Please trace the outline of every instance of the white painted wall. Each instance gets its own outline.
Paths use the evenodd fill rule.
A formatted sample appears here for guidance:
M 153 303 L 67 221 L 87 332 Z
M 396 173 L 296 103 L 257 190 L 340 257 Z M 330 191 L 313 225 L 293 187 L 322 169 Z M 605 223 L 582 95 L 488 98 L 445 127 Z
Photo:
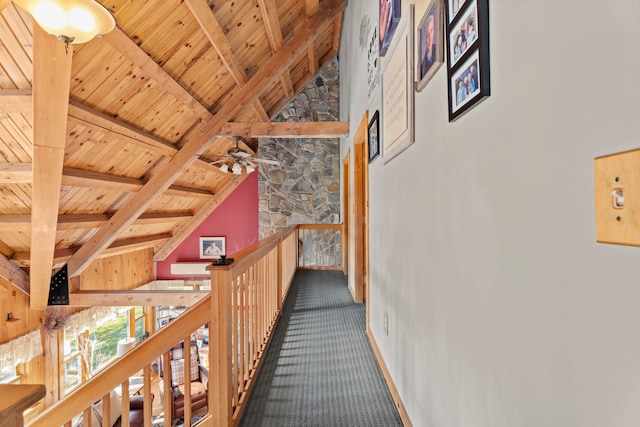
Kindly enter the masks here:
M 483 426 L 500 427 L 627 427 L 640 424 L 640 248 L 596 244 L 593 190 L 593 157 L 640 147 L 640 2 L 636 0 L 538 0 L 490 0 L 491 97 L 453 124 L 447 121 L 446 64 L 423 91 L 415 94 L 416 143 L 388 164 L 378 160 L 370 166 L 371 278 L 370 308 L 373 333 L 414 426 L 463 427 Z M 377 1 L 348 0 L 340 52 L 342 120 L 350 120 L 352 136 L 366 108 L 380 109 L 379 99 L 368 107 L 366 87 L 366 50 L 359 46 L 359 33 L 364 15 L 377 24 Z M 416 0 L 416 22 L 421 18 L 429 0 Z M 390 335 L 383 332 L 383 310 L 390 312 Z M 353 143 L 344 137 L 341 148 L 343 156 Z

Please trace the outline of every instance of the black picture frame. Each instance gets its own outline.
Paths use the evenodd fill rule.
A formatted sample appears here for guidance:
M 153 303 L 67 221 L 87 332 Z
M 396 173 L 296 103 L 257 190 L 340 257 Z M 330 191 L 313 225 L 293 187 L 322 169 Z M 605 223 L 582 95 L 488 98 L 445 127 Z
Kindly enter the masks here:
M 401 17 L 401 0 L 379 0 L 379 40 L 380 44 L 379 49 L 379 56 L 384 58 L 390 45 Z
M 417 28 L 417 38 L 415 44 L 417 49 L 416 72 L 417 79 L 416 86 L 416 91 L 420 92 L 427 84 L 435 74 L 444 62 L 443 47 L 444 43 L 443 20 L 443 5 L 442 0 L 431 0 Z M 428 45 L 430 39 L 431 41 L 431 54 L 428 56 Z
M 379 112 L 380 111 L 376 110 L 371 119 L 368 125 L 368 162 L 370 163 L 380 155 L 380 147 Z
M 453 122 L 476 106 L 490 95 L 490 67 L 489 44 L 489 17 L 488 0 L 467 0 L 461 3 L 455 3 L 451 0 L 447 0 L 447 28 L 446 33 L 447 53 L 449 121 Z

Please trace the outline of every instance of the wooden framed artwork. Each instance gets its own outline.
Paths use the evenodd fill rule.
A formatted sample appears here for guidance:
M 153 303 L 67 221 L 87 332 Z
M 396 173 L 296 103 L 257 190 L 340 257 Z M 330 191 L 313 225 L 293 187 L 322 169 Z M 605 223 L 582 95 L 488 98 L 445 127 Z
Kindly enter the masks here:
M 432 0 L 418 26 L 418 30 L 416 46 L 417 50 L 416 73 L 417 78 L 416 87 L 416 91 L 421 91 L 441 66 L 443 62 L 443 47 L 444 43 L 443 34 L 443 11 L 442 0 Z
M 221 256 L 226 255 L 225 237 L 200 237 L 199 248 L 199 254 L 201 259 L 220 259 Z
M 369 123 L 368 128 L 368 159 L 369 163 L 379 156 L 380 152 L 379 124 L 379 111 L 376 111 L 373 115 Z
M 489 27 L 489 19 L 488 0 L 469 0 L 463 1 L 447 0 L 447 29 L 446 33 L 447 45 L 448 88 L 449 108 L 449 121 L 454 121 L 490 95 Z
M 386 56 L 387 51 L 390 46 L 397 27 L 401 18 L 401 0 L 379 0 L 379 39 L 380 43 L 379 52 L 379 56 L 382 57 Z
M 382 127 L 381 132 L 382 152 L 385 164 L 414 143 L 414 85 L 413 74 L 414 68 L 413 61 L 414 57 L 413 38 L 413 5 L 409 5 L 398 26 L 397 33 L 390 49 L 382 64 L 383 68 L 382 79 Z

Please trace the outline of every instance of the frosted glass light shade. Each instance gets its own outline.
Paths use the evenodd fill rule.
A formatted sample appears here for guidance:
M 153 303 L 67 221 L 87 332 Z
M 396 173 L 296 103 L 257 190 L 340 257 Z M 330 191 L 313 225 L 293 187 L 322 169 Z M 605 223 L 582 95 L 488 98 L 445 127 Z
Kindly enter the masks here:
M 218 168 L 222 171 L 226 173 L 229 171 L 229 168 L 227 164 L 225 163 L 223 164 Z
M 14 0 L 16 4 L 30 14 L 34 19 L 46 32 L 55 36 L 67 44 L 78 44 L 88 42 L 99 34 L 106 34 L 116 28 L 116 22 L 109 10 L 94 0 Z
M 235 161 L 232 167 L 232 173 L 238 175 L 240 175 L 242 172 L 242 168 L 240 164 L 236 162 Z

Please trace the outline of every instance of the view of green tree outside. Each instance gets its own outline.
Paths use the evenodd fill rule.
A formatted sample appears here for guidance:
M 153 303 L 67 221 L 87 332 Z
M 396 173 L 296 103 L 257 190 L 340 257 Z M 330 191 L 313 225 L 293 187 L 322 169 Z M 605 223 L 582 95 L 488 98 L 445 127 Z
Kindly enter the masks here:
M 94 372 L 113 358 L 116 354 L 118 341 L 128 336 L 128 316 L 122 313 L 117 319 L 110 322 L 91 331 L 90 338 L 93 344 L 92 358 L 91 363 L 91 372 Z

